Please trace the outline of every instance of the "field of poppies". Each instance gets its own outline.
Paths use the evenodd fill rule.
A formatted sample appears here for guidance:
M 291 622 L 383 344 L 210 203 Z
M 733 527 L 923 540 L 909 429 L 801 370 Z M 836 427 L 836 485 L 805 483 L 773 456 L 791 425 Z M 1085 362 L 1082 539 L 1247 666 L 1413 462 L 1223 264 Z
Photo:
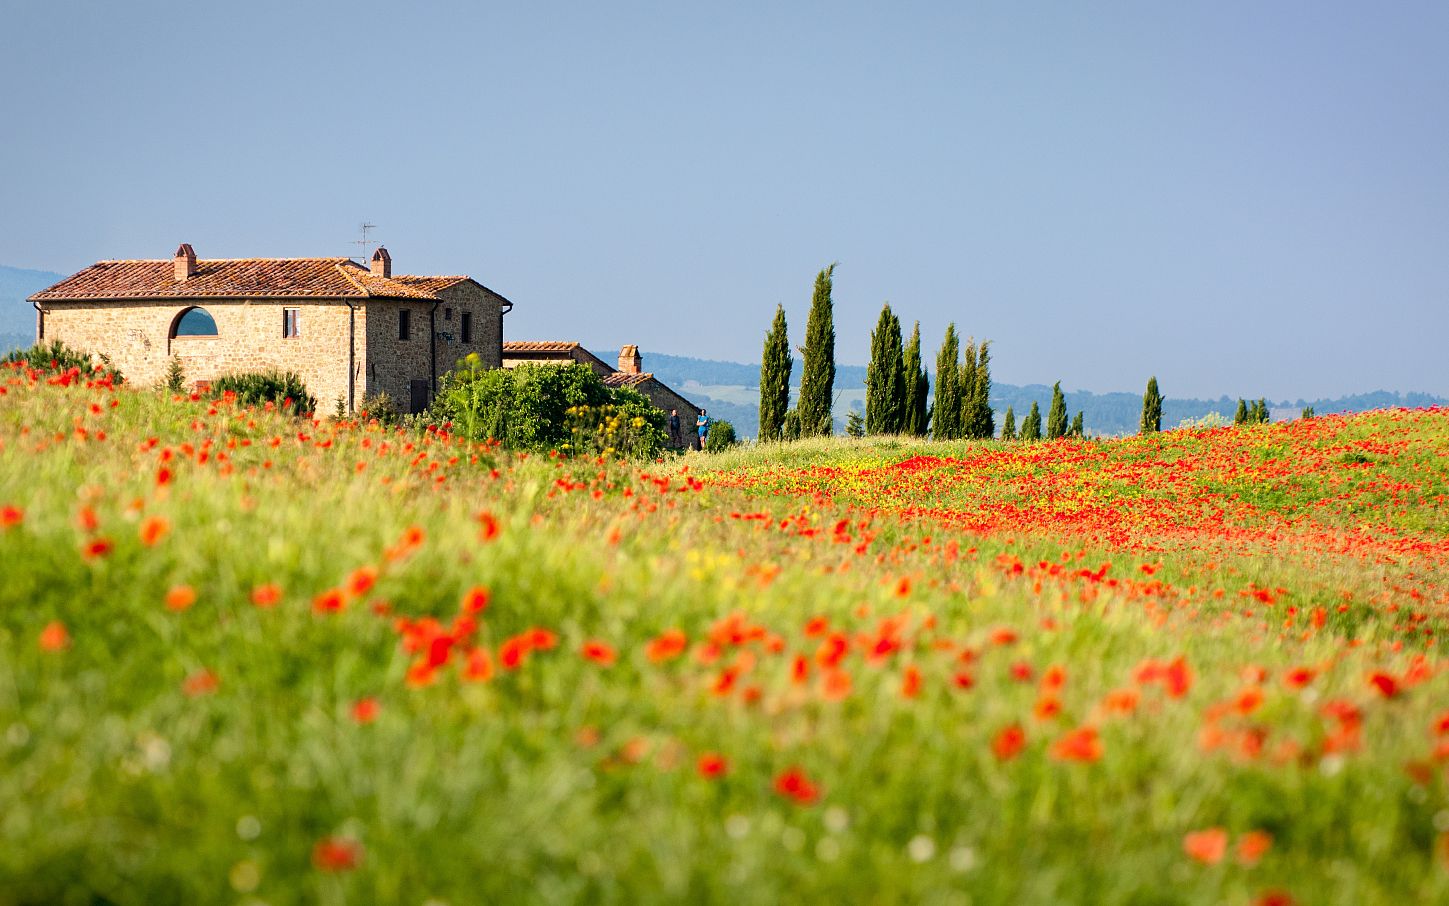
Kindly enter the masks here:
M 696 902 L 1401 904 L 1449 901 L 1449 679 L 1438 646 L 1449 611 L 1449 410 L 1399 411 L 1119 440 L 1019 444 L 835 439 L 643 464 L 508 453 L 434 432 L 418 435 L 118 386 L 80 374 L 0 370 L 0 903 L 417 903 Z

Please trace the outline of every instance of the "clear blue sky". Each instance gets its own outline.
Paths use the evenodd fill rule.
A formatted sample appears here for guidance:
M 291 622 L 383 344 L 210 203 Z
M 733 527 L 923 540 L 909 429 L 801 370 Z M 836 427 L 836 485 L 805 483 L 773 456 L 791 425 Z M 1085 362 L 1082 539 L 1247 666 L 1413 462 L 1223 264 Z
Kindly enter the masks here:
M 360 220 L 371 220 L 403 273 L 469 273 L 518 303 L 506 324 L 510 338 L 563 338 L 754 362 L 776 303 L 784 303 L 800 343 L 814 272 L 837 260 L 838 359 L 861 364 L 882 301 L 921 325 L 933 351 L 947 322 L 994 342 L 996 379 L 1016 383 L 1063 381 L 1066 389 L 1136 390 L 1155 372 L 1168 395 L 1312 397 L 1383 388 L 1449 392 L 1449 3 L 677 3 L 84 3 L 8 0 L 0 31 L 0 264 L 72 272 L 101 257 L 164 257 L 186 240 L 204 257 L 348 255 Z

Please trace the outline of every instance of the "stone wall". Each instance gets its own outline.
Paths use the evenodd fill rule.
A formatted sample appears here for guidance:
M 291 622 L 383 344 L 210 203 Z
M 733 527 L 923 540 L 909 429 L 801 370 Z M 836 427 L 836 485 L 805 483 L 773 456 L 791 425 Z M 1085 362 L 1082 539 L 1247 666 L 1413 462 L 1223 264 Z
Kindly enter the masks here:
M 433 371 L 432 330 L 436 330 L 436 375 L 440 384 L 444 375 L 470 353 L 478 353 L 487 368 L 500 368 L 502 352 L 500 298 L 470 281 L 464 281 L 438 293 L 442 301 L 436 304 L 430 301 L 374 300 L 368 302 L 367 360 L 365 381 L 367 393 L 386 392 L 393 400 L 399 411 L 406 413 L 413 409 L 412 381 L 425 381 L 428 386 L 427 398 L 431 400 Z M 465 311 L 472 315 L 472 339 L 467 345 L 462 342 L 462 316 Z M 410 339 L 400 340 L 400 313 L 403 309 L 410 312 Z
M 44 341 L 60 340 L 72 348 L 108 356 L 129 382 L 144 386 L 163 380 L 171 356 L 180 359 L 188 383 L 214 380 L 224 374 L 272 369 L 297 372 L 317 401 L 320 412 L 331 412 L 337 398 L 348 398 L 348 305 L 338 300 L 280 299 L 208 299 L 204 300 L 154 300 L 44 303 Z M 217 324 L 215 337 L 170 337 L 173 324 L 192 304 L 198 302 Z M 360 305 L 357 312 L 357 353 L 355 366 L 360 374 L 365 355 L 366 317 Z M 283 308 L 298 308 L 298 337 L 283 337 Z

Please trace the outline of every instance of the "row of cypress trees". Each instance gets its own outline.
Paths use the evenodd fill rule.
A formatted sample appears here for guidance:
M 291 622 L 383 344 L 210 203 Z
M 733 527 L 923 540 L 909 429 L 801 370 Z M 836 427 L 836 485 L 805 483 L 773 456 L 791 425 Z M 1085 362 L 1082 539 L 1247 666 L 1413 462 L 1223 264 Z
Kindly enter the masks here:
M 832 264 L 817 274 L 807 323 L 805 346 L 800 350 L 803 356 L 801 392 L 796 408 L 792 410 L 789 404 L 790 378 L 794 363 L 783 306 L 778 306 L 771 329 L 766 336 L 761 368 L 759 440 L 768 441 L 832 434 L 833 385 L 835 376 L 833 310 L 833 272 L 836 265 Z
M 1059 381 L 1053 385 L 1053 395 L 1044 428 L 1038 404 L 1033 402 L 1018 431 L 1013 407 L 1008 406 L 1003 418 L 1002 440 L 1038 441 L 1043 439 L 1054 440 L 1064 437 L 1084 437 L 1084 413 L 1080 410 L 1068 423 L 1066 403 Z

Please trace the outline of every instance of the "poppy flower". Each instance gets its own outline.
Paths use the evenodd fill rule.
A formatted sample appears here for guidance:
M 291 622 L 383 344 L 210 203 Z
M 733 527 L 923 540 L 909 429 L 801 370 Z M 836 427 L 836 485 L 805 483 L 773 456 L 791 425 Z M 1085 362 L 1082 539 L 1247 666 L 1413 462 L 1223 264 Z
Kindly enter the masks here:
M 1050 751 L 1053 758 L 1060 761 L 1077 762 L 1094 762 L 1101 759 L 1104 749 L 1095 727 L 1085 726 L 1071 731 L 1054 742 Z
M 611 646 L 604 642 L 597 640 L 588 640 L 580 647 L 580 655 L 586 659 L 602 666 L 612 666 L 616 660 L 616 652 Z
M 6 505 L 0 508 L 0 529 L 8 529 L 21 523 L 24 517 L 24 512 L 21 508 L 11 505 Z
M 85 559 L 94 560 L 103 558 L 110 554 L 113 549 L 113 544 L 108 538 L 98 537 L 87 542 L 82 548 L 82 555 Z
M 498 520 L 491 512 L 483 511 L 476 516 L 480 526 L 480 539 L 485 542 L 490 542 L 497 538 L 500 532 L 500 525 Z
M 169 521 L 164 517 L 157 515 L 144 519 L 139 528 L 139 539 L 144 546 L 151 547 L 160 542 L 169 532 L 171 527 Z
M 492 658 L 488 650 L 484 648 L 473 648 L 468 651 L 463 672 L 463 677 L 466 681 L 475 682 L 486 682 L 492 679 L 495 671 Z
M 1391 675 L 1384 672 L 1374 672 L 1369 678 L 1369 682 L 1384 698 L 1394 698 L 1399 694 L 1400 686 L 1397 680 Z
M 189 697 L 198 697 L 210 694 L 219 687 L 219 679 L 214 673 L 206 669 L 202 669 L 190 675 L 183 681 L 182 690 Z
M 39 646 L 43 651 L 52 652 L 59 651 L 68 646 L 70 637 L 66 627 L 61 621 L 52 621 L 45 626 L 39 635 L 38 642 Z
M 336 613 L 342 611 L 346 602 L 344 595 L 340 589 L 333 588 L 320 593 L 313 598 L 313 610 L 317 613 Z
M 1255 830 L 1243 834 L 1238 841 L 1237 849 L 1237 858 L 1240 863 L 1250 867 L 1257 864 L 1266 853 L 1271 849 L 1273 841 L 1272 835 L 1265 831 Z
M 533 650 L 542 651 L 550 650 L 557 645 L 557 635 L 549 629 L 535 628 L 528 632 L 528 643 Z
M 254 587 L 251 593 L 251 600 L 254 605 L 261 608 L 269 608 L 276 605 L 280 601 L 282 593 L 280 586 L 269 583 Z
M 801 768 L 793 766 L 778 774 L 774 782 L 774 788 L 777 794 L 793 800 L 799 805 L 810 805 L 818 800 L 820 793 L 818 786 L 813 782 L 809 778 Z
M 699 756 L 696 766 L 697 772 L 706 779 L 715 779 L 729 773 L 729 761 L 722 755 L 715 752 L 706 752 Z
M 1182 842 L 1183 851 L 1193 859 L 1205 864 L 1216 864 L 1222 860 L 1226 854 L 1228 842 L 1228 832 L 1219 826 L 1198 831 L 1192 832 L 1185 835 Z
M 358 841 L 349 838 L 329 836 L 321 839 L 314 846 L 312 853 L 312 864 L 319 871 L 334 873 L 354 870 L 360 865 L 364 854 L 364 849 Z
M 914 698 L 918 696 L 922 683 L 922 673 L 914 664 L 906 666 L 903 672 L 900 693 L 903 698 Z
M 353 597 L 360 597 L 366 594 L 374 587 L 378 577 L 378 571 L 376 567 L 371 565 L 364 565 L 354 570 L 349 576 L 346 583 L 347 592 Z
M 676 628 L 666 630 L 647 644 L 646 649 L 646 655 L 652 663 L 658 663 L 675 658 L 684 653 L 688 646 L 688 640 L 683 631 Z
M 460 606 L 461 611 L 465 613 L 475 615 L 483 613 L 489 604 L 491 597 L 489 590 L 481 586 L 474 586 L 464 593 Z
M 372 697 L 366 697 L 356 701 L 351 708 L 351 716 L 356 723 L 364 725 L 373 722 L 380 711 L 380 705 L 377 699 Z
M 998 732 L 992 743 L 992 752 L 999 761 L 1008 761 L 1013 759 L 1024 750 L 1026 743 L 1026 734 L 1019 724 L 1012 724 Z
M 178 612 L 183 611 L 191 607 L 197 599 L 197 595 L 194 589 L 189 585 L 182 584 L 174 586 L 167 591 L 165 598 L 165 605 L 168 609 Z

